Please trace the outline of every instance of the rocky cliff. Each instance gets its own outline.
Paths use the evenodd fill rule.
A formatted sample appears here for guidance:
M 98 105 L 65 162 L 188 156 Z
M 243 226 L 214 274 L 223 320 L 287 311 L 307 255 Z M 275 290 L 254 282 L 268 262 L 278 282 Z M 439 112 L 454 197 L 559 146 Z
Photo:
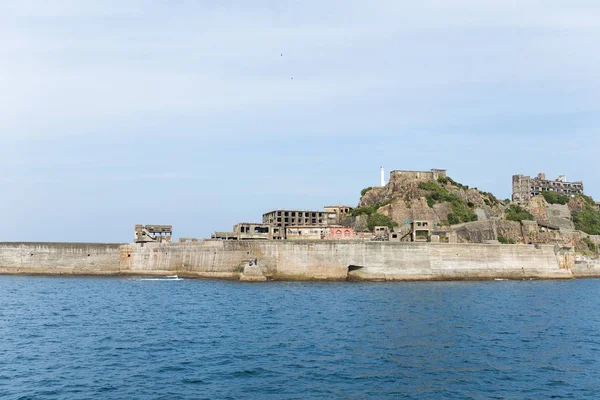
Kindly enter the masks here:
M 366 222 L 375 215 L 389 218 L 389 226 L 395 226 L 395 231 L 404 233 L 412 220 L 422 220 L 433 221 L 437 234 L 445 240 L 454 240 L 460 243 L 480 243 L 494 241 L 510 244 L 527 243 L 546 243 L 571 246 L 587 257 L 596 257 L 600 248 L 600 211 L 592 199 L 584 196 L 569 198 L 559 196 L 555 194 L 534 197 L 528 203 L 519 205 L 497 199 L 493 194 L 463 185 L 447 177 L 443 177 L 433 180 L 430 176 L 391 175 L 389 183 L 385 186 L 364 189 L 354 215 L 362 217 L 354 220 L 362 222 L 354 226 L 358 230 L 364 230 L 370 227 Z
M 483 192 L 456 182 L 450 178 L 443 177 L 436 180 L 427 179 L 427 177 L 419 178 L 392 175 L 388 184 L 383 187 L 368 188 L 363 191 L 357 210 L 364 209 L 370 207 L 376 207 L 376 212 L 389 217 L 393 221 L 400 226 L 405 225 L 411 220 L 419 219 L 433 221 L 436 226 L 450 225 L 465 222 L 484 220 L 494 217 L 500 217 L 503 213 L 503 203 L 490 193 Z

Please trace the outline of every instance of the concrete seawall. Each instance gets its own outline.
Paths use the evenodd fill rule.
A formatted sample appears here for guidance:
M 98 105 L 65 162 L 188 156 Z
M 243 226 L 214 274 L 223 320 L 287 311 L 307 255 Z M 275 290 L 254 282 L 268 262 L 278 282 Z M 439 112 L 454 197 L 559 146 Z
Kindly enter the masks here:
M 119 274 L 120 270 L 119 259 L 121 244 L 85 243 L 30 243 L 10 242 L 8 243 L 0 243 L 0 273 L 9 274 L 62 274 L 85 275 L 112 275 Z
M 320 241 L 287 242 L 275 241 L 236 242 L 232 241 L 211 241 L 202 243 L 178 243 L 158 245 L 131 245 L 122 247 L 121 270 L 142 274 L 171 273 L 176 272 L 183 275 L 237 279 L 243 274 L 249 260 L 256 260 L 257 266 L 264 276 L 271 279 L 292 280 L 422 280 L 484 279 L 505 278 L 517 279 L 528 278 L 545 278 L 550 279 L 573 278 L 570 267 L 574 262 L 571 252 L 566 252 L 549 245 L 449 244 L 346 241 L 342 242 Z
M 503 278 L 510 279 L 536 278 L 541 279 L 566 279 L 574 277 L 574 253 L 551 245 L 448 244 L 436 243 L 405 243 L 346 241 L 293 241 L 207 241 L 202 243 L 126 244 L 46 243 L 0 243 L 0 273 L 20 274 L 139 275 L 164 275 L 177 274 L 182 276 L 230 279 L 248 278 L 252 280 L 268 279 L 283 280 L 459 280 Z M 594 276 L 595 271 L 600 272 L 598 267 L 585 276 Z
M 572 267 L 572 271 L 575 277 L 581 278 L 588 277 L 600 277 L 600 263 L 599 259 L 594 261 L 584 262 L 575 262 L 574 266 Z

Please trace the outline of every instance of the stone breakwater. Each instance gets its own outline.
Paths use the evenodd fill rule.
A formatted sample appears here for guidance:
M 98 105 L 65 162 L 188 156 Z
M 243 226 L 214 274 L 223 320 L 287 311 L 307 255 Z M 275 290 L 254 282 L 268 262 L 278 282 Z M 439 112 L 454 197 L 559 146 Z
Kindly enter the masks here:
M 177 275 L 189 277 L 236 279 L 255 281 L 268 280 L 369 280 L 376 281 L 510 279 L 565 279 L 577 277 L 600 277 L 600 264 L 576 261 L 573 250 L 551 245 L 452 244 L 434 243 L 405 243 L 346 241 L 342 242 L 306 241 L 301 242 L 271 241 L 208 241 L 197 243 L 127 244 L 56 243 L 0 243 L 0 273 L 9 274 L 90 275 Z

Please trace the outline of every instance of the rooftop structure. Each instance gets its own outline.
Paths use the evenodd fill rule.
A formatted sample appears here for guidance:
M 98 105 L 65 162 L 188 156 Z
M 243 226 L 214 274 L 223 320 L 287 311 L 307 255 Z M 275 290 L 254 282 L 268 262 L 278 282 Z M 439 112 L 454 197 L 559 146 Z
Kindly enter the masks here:
M 539 173 L 536 177 L 532 178 L 530 176 L 518 175 L 513 175 L 512 180 L 512 201 L 519 203 L 525 202 L 545 191 L 555 192 L 561 195 L 570 196 L 576 196 L 584 193 L 583 188 L 583 184 L 581 181 L 573 182 L 568 182 L 566 175 L 561 175 L 555 180 L 547 180 L 545 173 Z
M 444 178 L 448 176 L 445 169 L 433 169 L 429 171 L 415 171 L 399 170 L 395 170 L 391 171 L 390 176 L 390 181 L 395 177 L 402 177 L 406 179 L 427 180 L 436 181 L 440 178 Z

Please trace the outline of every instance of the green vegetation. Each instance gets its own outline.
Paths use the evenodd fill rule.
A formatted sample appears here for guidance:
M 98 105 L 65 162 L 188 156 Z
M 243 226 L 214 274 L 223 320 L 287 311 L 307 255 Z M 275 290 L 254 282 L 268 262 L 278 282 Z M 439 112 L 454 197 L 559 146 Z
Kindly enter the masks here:
M 454 186 L 460 189 L 467 190 L 469 189 L 469 186 L 465 185 L 464 185 L 453 180 L 452 178 L 448 177 L 446 178 L 448 183 L 449 182 Z
M 391 200 L 383 202 L 379 202 L 369 206 L 360 207 L 355 209 L 350 212 L 351 215 L 355 217 L 361 215 L 367 215 L 368 217 L 367 222 L 368 228 L 371 232 L 375 226 L 387 226 L 391 228 L 399 225 L 386 216 L 377 212 L 378 209 L 382 207 L 391 203 Z
M 588 237 L 584 237 L 582 240 L 588 247 L 590 250 L 590 251 L 595 253 L 597 252 L 597 248 L 596 244 L 591 241 Z
M 374 188 L 372 187 L 368 187 L 361 190 L 361 198 L 369 191 Z
M 398 226 L 398 224 L 390 219 L 390 218 L 384 215 L 375 212 L 375 213 L 369 215 L 367 223 L 369 231 L 373 231 L 374 227 L 377 226 L 387 226 L 390 228 L 394 228 L 392 227 Z
M 549 191 L 543 191 L 542 195 L 546 201 L 550 204 L 559 204 L 564 205 L 568 203 L 570 199 L 568 196 L 561 195 L 555 192 Z
M 525 220 L 531 220 L 531 221 L 535 220 L 534 216 L 530 213 L 521 207 L 517 205 L 513 204 L 508 208 L 506 210 L 506 219 L 512 221 L 517 221 L 519 222 Z
M 453 213 L 449 213 L 447 217 L 448 224 L 451 225 L 459 224 L 461 222 L 459 218 L 454 215 Z
M 446 185 L 448 183 L 460 189 L 468 190 L 469 188 L 469 186 L 463 185 L 462 184 L 455 181 L 452 178 L 448 177 L 439 177 L 437 180 L 438 183 L 444 185 Z
M 484 203 L 489 206 L 491 207 L 493 206 L 500 205 L 500 200 L 495 197 L 492 193 L 486 192 L 479 192 L 485 197 L 484 199 Z
M 574 225 L 576 229 L 591 235 L 600 235 L 600 211 L 591 197 L 587 196 L 581 196 L 585 201 L 583 207 L 578 211 L 572 213 Z
M 382 207 L 391 203 L 391 200 L 388 201 L 375 203 L 375 204 L 368 206 L 359 207 L 354 209 L 350 212 L 350 215 L 354 216 L 363 215 L 371 215 L 376 213 L 378 209 Z
M 476 221 L 478 219 L 476 214 L 455 194 L 451 193 L 448 189 L 435 182 L 426 181 L 428 182 L 420 182 L 418 188 L 430 192 L 426 197 L 427 202 L 429 207 L 432 208 L 436 203 L 447 202 L 451 204 L 452 211 L 448 216 L 448 223 L 452 225 L 464 222 Z M 450 178 L 445 178 L 447 179 L 451 181 Z
M 516 240 L 511 238 L 507 238 L 503 236 L 498 236 L 498 241 L 502 244 L 516 244 Z

